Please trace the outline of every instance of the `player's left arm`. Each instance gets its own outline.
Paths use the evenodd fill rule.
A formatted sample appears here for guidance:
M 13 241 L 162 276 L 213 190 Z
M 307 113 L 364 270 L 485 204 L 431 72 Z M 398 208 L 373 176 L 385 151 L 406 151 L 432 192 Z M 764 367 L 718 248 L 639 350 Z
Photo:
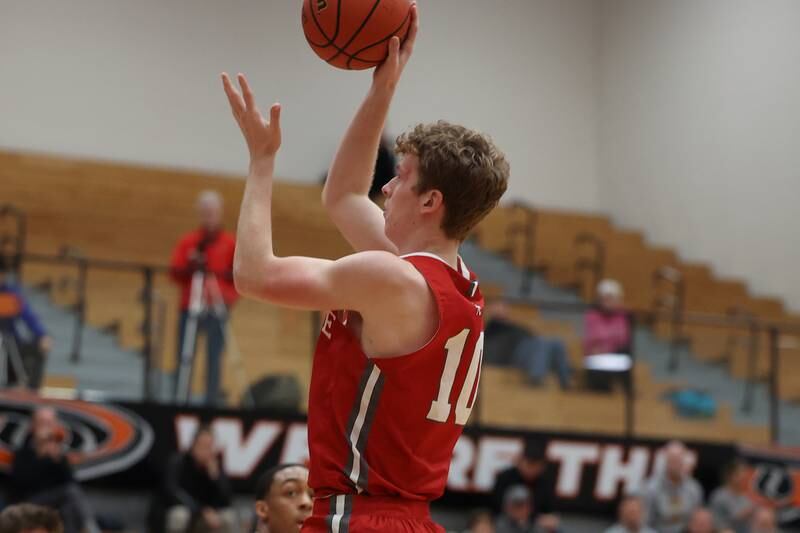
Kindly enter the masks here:
M 235 288 L 243 295 L 285 306 L 313 310 L 346 309 L 361 311 L 367 310 L 403 290 L 405 281 L 414 275 L 413 267 L 392 253 L 379 251 L 357 253 L 335 261 L 306 257 L 278 257 L 274 254 L 271 215 L 272 187 L 275 158 L 281 142 L 279 103 L 272 106 L 269 121 L 265 120 L 256 106 L 254 97 L 245 77 L 240 74 L 238 80 L 242 90 L 241 95 L 227 75 L 223 73 L 223 84 L 234 115 L 246 141 L 250 155 L 250 169 L 240 210 L 233 267 Z

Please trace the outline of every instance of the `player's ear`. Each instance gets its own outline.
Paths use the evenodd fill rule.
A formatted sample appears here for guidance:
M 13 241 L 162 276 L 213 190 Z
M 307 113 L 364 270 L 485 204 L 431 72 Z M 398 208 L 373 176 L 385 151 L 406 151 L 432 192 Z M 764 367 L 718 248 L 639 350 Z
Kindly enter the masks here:
M 268 522 L 269 510 L 268 504 L 263 500 L 257 500 L 255 503 L 255 510 L 256 514 L 260 520 L 264 522 Z
M 422 213 L 431 213 L 437 211 L 443 204 L 443 196 L 440 190 L 432 189 L 427 191 L 421 195 Z

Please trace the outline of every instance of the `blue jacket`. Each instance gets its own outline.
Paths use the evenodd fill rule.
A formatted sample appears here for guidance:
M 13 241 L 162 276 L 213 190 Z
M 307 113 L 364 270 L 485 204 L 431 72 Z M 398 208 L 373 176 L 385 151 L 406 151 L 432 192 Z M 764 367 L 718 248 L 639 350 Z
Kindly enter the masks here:
M 19 287 L 12 283 L 5 281 L 0 283 L 0 330 L 4 333 L 9 333 L 14 336 L 15 340 L 20 341 L 19 321 L 23 322 L 33 339 L 38 339 L 46 334 L 44 327 L 29 305 Z

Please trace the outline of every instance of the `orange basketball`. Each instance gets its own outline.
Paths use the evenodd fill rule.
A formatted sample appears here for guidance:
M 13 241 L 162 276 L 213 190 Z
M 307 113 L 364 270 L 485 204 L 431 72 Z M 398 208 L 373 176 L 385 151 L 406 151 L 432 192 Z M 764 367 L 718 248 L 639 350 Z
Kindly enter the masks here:
M 337 68 L 356 70 L 371 68 L 383 62 L 388 53 L 388 42 L 392 36 L 398 36 L 403 42 L 410 31 L 412 0 L 304 0 L 302 15 L 302 23 L 305 36 L 310 46 L 319 57 Z

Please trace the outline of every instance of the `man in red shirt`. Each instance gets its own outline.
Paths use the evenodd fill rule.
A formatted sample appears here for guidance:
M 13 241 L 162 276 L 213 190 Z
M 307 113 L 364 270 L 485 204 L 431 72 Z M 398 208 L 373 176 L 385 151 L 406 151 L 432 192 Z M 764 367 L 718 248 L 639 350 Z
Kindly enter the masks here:
M 197 207 L 200 226 L 180 239 L 173 253 L 171 264 L 171 277 L 181 288 L 181 310 L 178 332 L 178 341 L 174 385 L 177 389 L 178 370 L 185 342 L 195 342 L 195 339 L 185 338 L 187 322 L 190 318 L 191 289 L 193 276 L 197 272 L 205 273 L 202 291 L 200 295 L 201 311 L 197 318 L 197 333 L 205 332 L 206 338 L 207 366 L 206 379 L 206 404 L 215 405 L 219 398 L 222 368 L 221 358 L 225 343 L 225 328 L 227 312 L 221 314 L 215 311 L 214 306 L 221 301 L 229 310 L 239 297 L 233 285 L 232 273 L 235 244 L 234 236 L 222 228 L 222 197 L 215 191 L 204 191 L 198 196 Z
M 400 75 L 411 54 L 417 30 L 416 6 L 411 6 L 409 35 L 402 47 L 397 37 L 390 39 L 388 59 L 375 70 L 371 88 L 343 138 L 328 175 L 322 199 L 332 219 L 357 253 L 332 261 L 308 257 L 275 257 L 272 240 L 271 201 L 275 157 L 281 142 L 279 104 L 271 106 L 269 123 L 262 117 L 245 76 L 237 78 L 243 93 L 223 74 L 225 91 L 250 153 L 250 168 L 239 218 L 234 273 L 236 287 L 244 295 L 295 308 L 326 311 L 314 357 L 308 408 L 309 482 L 315 497 L 312 516 L 305 521 L 302 531 L 335 533 L 444 531 L 430 519 L 429 503 L 443 494 L 455 444 L 470 416 L 478 386 L 483 348 L 483 300 L 475 277 L 458 257 L 459 246 L 475 225 L 496 205 L 507 186 L 509 166 L 502 152 L 483 134 L 444 121 L 419 125 L 399 137 L 396 149 L 402 157 L 397 174 L 384 188 L 385 212 L 369 200 L 368 194 L 380 137 Z

